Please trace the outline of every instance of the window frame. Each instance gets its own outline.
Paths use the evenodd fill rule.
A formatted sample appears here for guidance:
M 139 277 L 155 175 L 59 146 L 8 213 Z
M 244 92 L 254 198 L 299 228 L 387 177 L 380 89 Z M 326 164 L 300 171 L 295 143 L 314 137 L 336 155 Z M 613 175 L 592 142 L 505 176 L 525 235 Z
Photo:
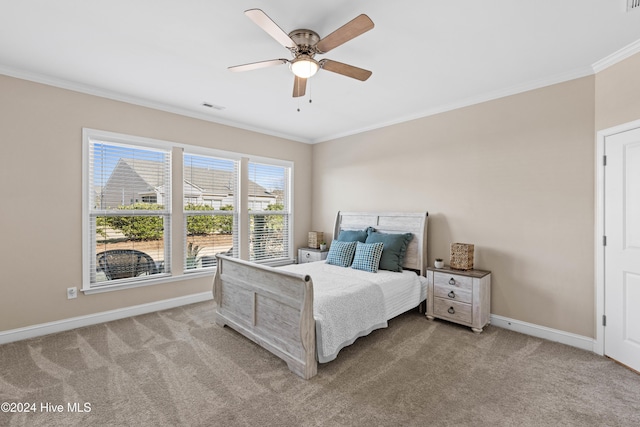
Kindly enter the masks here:
M 173 196 L 169 190 L 168 201 L 162 211 L 144 211 L 136 212 L 136 215 L 130 215 L 125 211 L 123 216 L 160 216 L 164 218 L 163 223 L 163 248 L 165 263 L 165 272 L 143 277 L 138 277 L 127 279 L 120 279 L 115 283 L 111 284 L 103 282 L 99 284 L 92 281 L 92 277 L 95 273 L 91 267 L 95 265 L 96 249 L 96 238 L 93 225 L 93 218 L 99 217 L 101 213 L 113 214 L 113 210 L 94 210 L 89 206 L 92 200 L 93 182 L 91 174 L 91 146 L 93 142 L 101 141 L 108 144 L 164 152 L 167 157 L 169 171 L 165 185 L 170 189 L 172 188 L 172 145 L 165 141 L 110 132 L 84 128 L 82 142 L 83 161 L 82 168 L 82 190 L 83 194 L 82 201 L 83 272 L 82 291 L 86 294 L 102 292 L 110 290 L 143 286 L 164 282 L 171 277 L 171 246 L 173 213 L 172 212 L 172 202 Z
M 233 219 L 232 243 L 239 244 L 239 210 L 241 196 L 240 193 L 241 157 L 230 153 L 226 153 L 211 149 L 206 149 L 199 147 L 185 147 L 182 160 L 182 182 L 187 181 L 184 156 L 195 156 L 234 162 L 234 207 L 234 211 L 228 211 L 213 208 L 201 211 L 196 210 L 192 211 L 184 209 L 185 200 L 184 191 L 182 194 L 183 234 L 183 274 L 187 275 L 198 274 L 198 273 L 215 271 L 216 265 L 208 267 L 193 268 L 193 269 L 188 268 L 187 253 L 187 247 L 188 235 L 187 226 L 188 216 L 201 216 L 214 215 L 231 216 Z M 233 250 L 233 257 L 239 257 L 239 251 L 236 246 Z
M 251 260 L 251 251 L 249 250 L 247 259 L 251 262 L 273 266 L 284 265 L 291 263 L 294 257 L 293 250 L 293 202 L 293 163 L 284 161 L 275 161 L 272 159 L 253 157 L 248 159 L 246 170 L 249 175 L 250 165 L 253 164 L 274 167 L 280 167 L 286 169 L 285 174 L 285 188 L 283 189 L 284 209 L 277 211 L 273 211 L 262 209 L 259 211 L 252 211 L 250 206 L 247 207 L 248 220 L 246 224 L 247 236 L 249 240 L 252 234 L 250 229 L 252 216 L 264 215 L 265 216 L 278 215 L 283 217 L 287 224 L 287 236 L 285 241 L 284 241 L 286 256 L 274 259 L 265 259 Z M 249 204 L 249 196 L 246 203 Z
M 184 154 L 212 157 L 237 161 L 236 198 L 237 203 L 233 214 L 237 221 L 235 228 L 238 249 L 233 252 L 240 259 L 249 260 L 250 223 L 248 190 L 249 182 L 249 163 L 257 163 L 288 168 L 288 190 L 285 196 L 288 201 L 288 222 L 287 257 L 276 260 L 261 260 L 255 262 L 268 265 L 279 265 L 292 264 L 295 258 L 293 245 L 294 225 L 294 162 L 288 160 L 256 156 L 210 148 L 87 128 L 82 128 L 82 290 L 85 295 L 192 279 L 199 277 L 209 277 L 216 272 L 216 267 L 186 270 L 186 244 L 180 245 L 182 253 L 175 253 L 175 241 L 186 241 L 187 235 L 184 211 Z M 170 203 L 167 207 L 169 218 L 169 224 L 165 225 L 165 248 L 170 264 L 166 266 L 166 272 L 129 280 L 121 279 L 115 284 L 91 285 L 91 259 L 95 260 L 95 233 L 91 233 L 90 207 L 92 184 L 89 167 L 92 140 L 96 140 L 129 146 L 136 146 L 169 152 L 169 185 L 172 190 Z M 281 214 L 285 211 L 263 211 L 272 214 Z M 175 181 L 181 179 L 178 186 Z

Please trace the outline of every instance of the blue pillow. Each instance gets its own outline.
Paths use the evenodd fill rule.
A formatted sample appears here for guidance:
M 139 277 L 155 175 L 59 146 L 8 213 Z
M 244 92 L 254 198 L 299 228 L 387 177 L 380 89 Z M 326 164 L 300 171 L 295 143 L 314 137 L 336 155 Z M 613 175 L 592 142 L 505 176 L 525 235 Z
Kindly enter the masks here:
M 412 233 L 393 234 L 369 231 L 366 243 L 371 243 L 382 242 L 384 246 L 379 268 L 383 270 L 387 270 L 395 272 L 401 272 L 407 248 L 409 243 L 413 237 Z
M 372 226 L 364 230 L 343 230 L 340 232 L 337 240 L 340 241 L 350 242 L 357 241 L 364 243 L 366 240 L 369 230 L 373 230 Z
M 326 263 L 339 266 L 345 267 L 349 267 L 352 263 L 354 255 L 356 248 L 356 242 L 342 242 L 334 240 L 331 245 L 326 259 Z
M 352 268 L 366 271 L 374 273 L 377 273 L 384 246 L 382 242 L 376 243 L 365 243 L 357 242 L 354 259 L 352 264 Z

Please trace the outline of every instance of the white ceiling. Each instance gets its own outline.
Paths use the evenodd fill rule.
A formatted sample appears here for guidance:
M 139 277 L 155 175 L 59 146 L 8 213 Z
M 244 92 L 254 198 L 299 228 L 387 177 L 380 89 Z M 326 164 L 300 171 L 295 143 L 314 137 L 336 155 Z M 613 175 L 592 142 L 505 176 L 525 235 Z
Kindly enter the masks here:
M 625 12 L 625 0 L 455 0 L 330 0 L 314 1 L 292 0 L 251 1 L 181 0 L 0 0 L 0 73 L 38 81 L 310 143 L 331 139 L 528 89 L 594 73 L 591 65 L 640 39 L 640 10 Z M 374 21 L 376 28 L 321 56 L 374 71 L 365 83 L 323 70 L 309 80 L 305 99 L 292 99 L 293 76 L 286 65 L 240 73 L 228 72 L 227 66 L 278 58 L 290 58 L 290 53 L 243 14 L 249 8 L 262 8 L 286 33 L 299 28 L 310 28 L 323 37 L 363 12 Z M 203 102 L 225 107 L 220 111 L 203 107 Z

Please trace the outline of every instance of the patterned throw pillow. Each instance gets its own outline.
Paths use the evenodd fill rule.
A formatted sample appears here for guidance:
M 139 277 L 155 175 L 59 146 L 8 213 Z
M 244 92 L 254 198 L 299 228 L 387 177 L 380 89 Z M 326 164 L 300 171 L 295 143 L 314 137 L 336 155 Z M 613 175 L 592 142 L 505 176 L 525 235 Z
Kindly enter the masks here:
M 352 268 L 366 271 L 374 273 L 377 273 L 383 250 L 383 243 L 381 242 L 366 244 L 368 243 L 355 242 L 357 243 L 354 260 L 353 259 Z
M 349 267 L 352 263 L 354 255 L 356 248 L 356 242 L 342 242 L 334 240 L 331 245 L 326 259 L 326 263 L 339 266 L 345 267 Z

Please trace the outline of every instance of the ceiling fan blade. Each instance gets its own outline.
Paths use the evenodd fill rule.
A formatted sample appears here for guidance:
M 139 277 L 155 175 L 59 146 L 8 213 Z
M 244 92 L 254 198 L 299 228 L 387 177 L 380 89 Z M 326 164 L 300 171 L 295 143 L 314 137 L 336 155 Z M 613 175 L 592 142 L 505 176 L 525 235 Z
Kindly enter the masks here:
M 286 59 L 273 59 L 275 60 L 270 60 L 251 63 L 234 66 L 228 67 L 229 71 L 239 72 L 248 71 L 263 68 L 284 64 L 290 61 Z
M 305 95 L 307 79 L 296 76 L 295 77 L 294 82 L 293 97 L 300 97 Z
M 260 9 L 249 9 L 244 12 L 247 17 L 248 17 L 268 34 L 286 48 L 296 48 L 296 43 L 272 20 Z
M 365 81 L 372 75 L 371 71 L 360 68 L 346 64 L 336 61 L 325 59 L 319 62 L 322 69 L 356 79 L 361 81 Z
M 370 18 L 364 14 L 362 14 L 352 20 L 319 41 L 316 46 L 317 50 L 321 53 L 326 53 L 352 39 L 374 28 L 374 24 Z

